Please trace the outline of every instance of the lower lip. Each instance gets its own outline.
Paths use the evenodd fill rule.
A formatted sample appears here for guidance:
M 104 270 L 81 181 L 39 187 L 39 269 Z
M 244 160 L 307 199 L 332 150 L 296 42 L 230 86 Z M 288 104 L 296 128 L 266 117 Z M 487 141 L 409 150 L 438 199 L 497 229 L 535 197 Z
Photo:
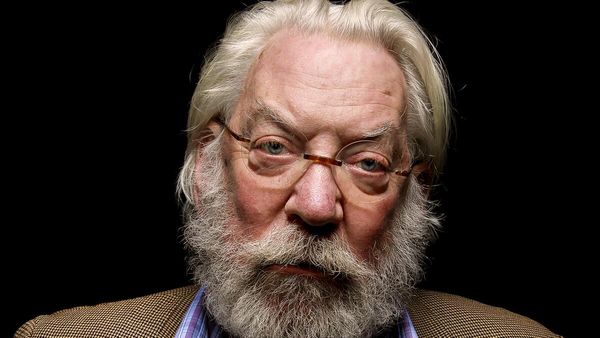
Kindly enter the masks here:
M 266 269 L 270 271 L 293 275 L 299 275 L 316 278 L 325 278 L 325 273 L 319 269 L 307 267 L 302 267 L 295 265 L 288 265 L 272 264 L 274 265 L 269 265 Z

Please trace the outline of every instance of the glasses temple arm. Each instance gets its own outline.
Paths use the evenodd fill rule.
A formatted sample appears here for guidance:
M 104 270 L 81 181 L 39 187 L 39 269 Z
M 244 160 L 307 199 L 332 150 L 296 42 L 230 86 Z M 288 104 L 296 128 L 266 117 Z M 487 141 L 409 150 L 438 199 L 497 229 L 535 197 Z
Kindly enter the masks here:
M 230 129 L 228 125 L 223 122 L 220 117 L 218 118 L 213 119 L 215 122 L 225 128 L 230 135 L 237 140 L 243 142 L 249 143 L 252 141 L 251 140 L 240 135 Z

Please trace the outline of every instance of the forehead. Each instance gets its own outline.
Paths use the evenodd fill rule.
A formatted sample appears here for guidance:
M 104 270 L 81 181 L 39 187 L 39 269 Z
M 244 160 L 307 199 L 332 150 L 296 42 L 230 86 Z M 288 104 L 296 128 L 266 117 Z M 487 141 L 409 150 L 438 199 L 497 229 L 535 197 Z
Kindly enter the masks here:
M 257 102 L 269 106 L 289 120 L 313 133 L 327 131 L 333 134 L 358 133 L 390 124 L 398 127 L 402 124 L 400 117 L 405 105 L 405 81 L 402 71 L 390 53 L 382 47 L 371 43 L 342 41 L 323 34 L 295 34 L 289 31 L 284 31 L 276 34 L 269 42 L 249 73 L 244 91 L 236 109 L 240 113 L 252 111 Z

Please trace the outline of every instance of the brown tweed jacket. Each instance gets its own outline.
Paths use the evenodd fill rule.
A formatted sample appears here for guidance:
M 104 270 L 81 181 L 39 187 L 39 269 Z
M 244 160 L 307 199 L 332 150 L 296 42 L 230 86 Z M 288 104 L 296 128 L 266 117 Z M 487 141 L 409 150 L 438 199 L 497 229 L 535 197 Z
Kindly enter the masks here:
M 53 314 L 40 316 L 26 323 L 18 329 L 14 337 L 173 337 L 188 307 L 197 291 L 197 287 L 190 286 L 138 298 L 88 307 L 78 307 L 57 312 Z M 532 320 L 501 308 L 494 307 L 461 297 L 438 292 L 418 290 L 409 308 L 409 313 L 419 337 L 559 337 L 540 324 Z

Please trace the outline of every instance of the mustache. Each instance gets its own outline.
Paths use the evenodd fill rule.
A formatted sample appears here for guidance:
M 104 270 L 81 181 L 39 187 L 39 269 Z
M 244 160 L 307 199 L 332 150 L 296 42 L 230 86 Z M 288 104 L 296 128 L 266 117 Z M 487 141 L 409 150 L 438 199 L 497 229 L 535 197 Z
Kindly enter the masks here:
M 245 258 L 250 260 L 256 268 L 261 270 L 271 265 L 294 265 L 315 268 L 336 279 L 341 278 L 350 280 L 369 277 L 373 272 L 366 262 L 361 261 L 354 255 L 346 242 L 337 233 L 327 237 L 308 234 L 298 229 L 296 224 L 290 223 L 283 226 L 278 226 L 273 229 L 261 239 L 242 243 L 242 249 Z

